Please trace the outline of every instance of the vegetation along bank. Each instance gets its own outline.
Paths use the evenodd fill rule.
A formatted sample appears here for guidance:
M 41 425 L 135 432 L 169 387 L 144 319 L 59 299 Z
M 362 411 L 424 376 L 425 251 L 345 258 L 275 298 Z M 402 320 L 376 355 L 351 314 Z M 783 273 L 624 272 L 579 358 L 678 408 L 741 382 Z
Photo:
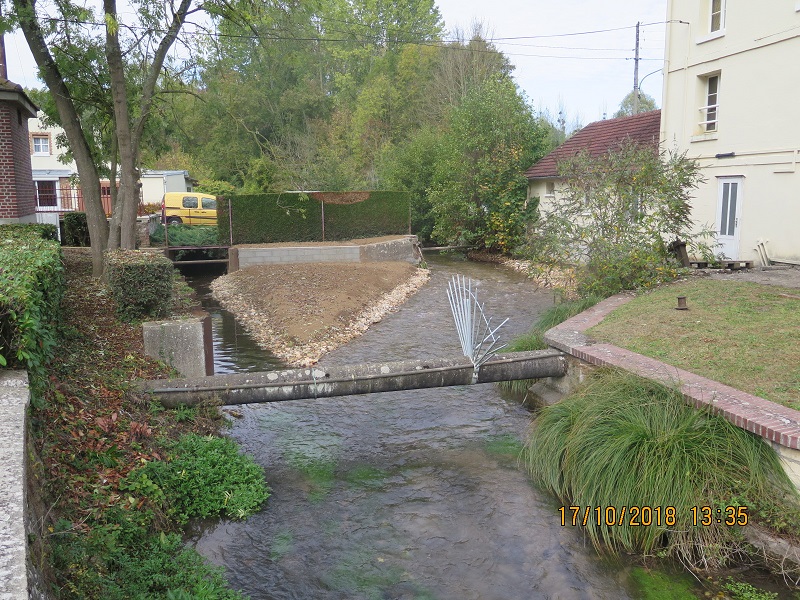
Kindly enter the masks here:
M 84 599 L 176 598 L 241 598 L 240 594 L 227 588 L 223 574 L 182 543 L 181 530 L 189 518 L 244 518 L 260 507 L 269 495 L 262 469 L 240 453 L 233 442 L 216 434 L 225 424 L 216 407 L 204 406 L 167 411 L 158 404 L 127 395 L 131 380 L 169 376 L 167 367 L 143 356 L 139 323 L 129 317 L 141 308 L 122 307 L 114 298 L 126 296 L 92 278 L 90 254 L 67 250 L 62 261 L 58 243 L 39 239 L 54 232 L 43 226 L 1 226 L 0 231 L 0 274 L 22 282 L 40 277 L 33 294 L 10 285 L 0 286 L 0 316 L 4 335 L 0 352 L 5 367 L 28 368 L 33 385 L 29 442 L 31 483 L 29 497 L 37 528 L 29 534 L 34 563 L 42 573 L 50 597 Z M 139 274 L 138 298 L 149 298 L 146 281 L 165 282 L 156 273 L 168 273 L 168 306 L 159 303 L 156 312 L 188 309 L 187 290 L 159 260 L 136 256 L 125 271 Z M 34 357 L 26 340 L 33 331 L 47 332 L 39 355 Z M 27 262 L 19 252 L 21 239 L 36 259 Z M 39 269 L 49 256 L 55 257 L 52 269 Z

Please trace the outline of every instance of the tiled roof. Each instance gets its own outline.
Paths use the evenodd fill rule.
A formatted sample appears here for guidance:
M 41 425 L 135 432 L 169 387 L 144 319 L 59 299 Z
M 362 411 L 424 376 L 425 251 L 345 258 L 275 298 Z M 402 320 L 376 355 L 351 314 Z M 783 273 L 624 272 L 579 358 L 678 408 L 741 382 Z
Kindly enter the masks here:
M 582 151 L 587 151 L 592 156 L 598 156 L 617 146 L 627 138 L 639 144 L 658 146 L 660 134 L 660 110 L 654 110 L 635 115 L 593 122 L 581 129 L 557 148 L 545 156 L 527 170 L 525 174 L 528 179 L 554 177 L 558 176 L 558 162 L 563 158 L 574 155 Z

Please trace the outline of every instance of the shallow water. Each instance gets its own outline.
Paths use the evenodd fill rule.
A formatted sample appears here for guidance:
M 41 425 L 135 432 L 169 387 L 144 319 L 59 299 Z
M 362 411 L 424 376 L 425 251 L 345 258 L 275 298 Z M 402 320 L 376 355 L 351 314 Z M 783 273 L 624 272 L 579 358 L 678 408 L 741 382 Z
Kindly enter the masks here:
M 212 337 L 214 348 L 214 373 L 216 374 L 272 370 L 281 367 L 280 360 L 267 351 L 263 350 L 248 335 L 243 326 L 236 321 L 232 314 L 222 308 L 212 296 L 210 286 L 217 275 L 199 274 L 196 268 L 194 272 L 185 274 L 186 280 L 200 298 L 203 308 L 210 314 L 212 322 Z
M 230 433 L 265 468 L 273 494 L 263 511 L 244 522 L 222 522 L 197 535 L 192 542 L 210 561 L 225 566 L 230 583 L 255 599 L 514 599 L 518 598 L 617 599 L 630 597 L 624 587 L 626 568 L 598 558 L 577 530 L 560 527 L 556 502 L 533 487 L 517 459 L 531 416 L 516 400 L 504 398 L 492 384 L 244 406 Z M 552 302 L 550 294 L 538 292 L 521 276 L 497 267 L 444 258 L 433 258 L 431 281 L 402 307 L 362 336 L 324 357 L 325 365 L 456 355 L 461 354 L 444 289 L 454 273 L 466 275 L 479 283 L 479 297 L 496 321 L 511 317 L 502 334 L 506 340 L 527 330 L 538 313 Z

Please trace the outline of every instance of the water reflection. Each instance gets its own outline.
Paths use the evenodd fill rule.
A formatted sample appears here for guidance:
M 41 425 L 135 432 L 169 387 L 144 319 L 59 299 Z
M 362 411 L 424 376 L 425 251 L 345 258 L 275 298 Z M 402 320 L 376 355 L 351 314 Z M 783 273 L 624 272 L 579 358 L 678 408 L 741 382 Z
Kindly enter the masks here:
M 243 326 L 236 321 L 232 314 L 222 308 L 212 296 L 210 286 L 214 279 L 225 271 L 209 272 L 208 267 L 202 270 L 196 268 L 190 271 L 188 267 L 184 267 L 184 274 L 188 284 L 195 290 L 203 307 L 211 315 L 214 352 L 214 374 L 249 372 L 272 370 L 283 367 L 279 359 L 267 351 L 260 348 L 256 342 L 248 335 Z

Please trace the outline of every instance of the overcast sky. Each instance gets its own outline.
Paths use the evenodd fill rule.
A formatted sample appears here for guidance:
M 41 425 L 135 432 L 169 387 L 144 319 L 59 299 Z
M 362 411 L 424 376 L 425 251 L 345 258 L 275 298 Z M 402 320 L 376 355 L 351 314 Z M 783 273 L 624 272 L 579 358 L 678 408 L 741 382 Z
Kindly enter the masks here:
M 622 99 L 633 88 L 635 24 L 641 21 L 639 75 L 642 91 L 655 98 L 660 107 L 662 81 L 660 71 L 663 62 L 666 7 L 666 0 L 604 0 L 437 0 L 440 12 L 449 31 L 462 30 L 471 31 L 473 22 L 480 22 L 495 39 L 496 46 L 507 55 L 515 66 L 514 77 L 534 108 L 549 111 L 554 118 L 562 107 L 566 113 L 567 127 L 571 129 L 577 120 L 583 125 L 602 118 L 604 113 L 611 117 Z M 21 34 L 16 33 L 6 38 L 9 79 L 26 87 L 38 87 L 34 63 Z M 587 33 L 611 29 L 602 33 Z
M 583 125 L 602 118 L 604 112 L 611 117 L 626 94 L 632 90 L 634 73 L 635 24 L 641 21 L 639 76 L 642 91 L 653 97 L 660 107 L 662 83 L 660 71 L 663 65 L 665 33 L 666 0 L 604 0 L 436 0 L 448 31 L 457 28 L 469 30 L 474 21 L 482 22 L 495 38 L 497 47 L 507 55 L 515 66 L 514 77 L 535 109 L 548 110 L 555 116 L 562 105 L 567 115 L 568 127 L 578 118 Z M 534 39 L 500 40 L 500 38 L 522 37 Z M 610 29 L 616 30 L 603 33 L 583 33 Z

